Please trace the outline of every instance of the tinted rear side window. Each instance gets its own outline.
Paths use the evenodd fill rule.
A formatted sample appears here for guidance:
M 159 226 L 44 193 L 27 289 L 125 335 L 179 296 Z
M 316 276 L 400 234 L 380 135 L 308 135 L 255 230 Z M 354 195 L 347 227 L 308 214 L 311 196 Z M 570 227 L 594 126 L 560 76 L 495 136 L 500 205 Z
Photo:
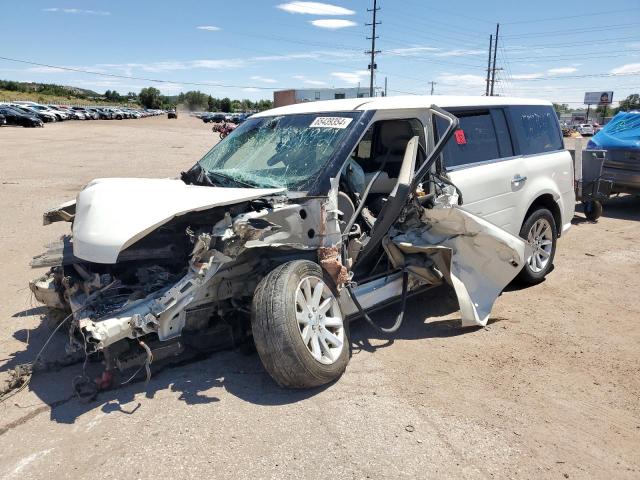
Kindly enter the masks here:
M 502 110 L 498 109 L 494 111 L 459 112 L 452 111 L 460 120 L 459 129 L 463 132 L 458 136 L 452 137 L 446 145 L 442 154 L 445 167 L 455 167 L 512 156 L 513 152 L 510 136 Z M 446 130 L 446 121 L 436 117 L 436 128 L 438 136 Z
M 528 155 L 561 150 L 564 148 L 561 134 L 556 113 L 552 107 L 544 106 L 511 106 L 509 109 L 511 119 L 512 127 L 516 136 L 520 154 Z

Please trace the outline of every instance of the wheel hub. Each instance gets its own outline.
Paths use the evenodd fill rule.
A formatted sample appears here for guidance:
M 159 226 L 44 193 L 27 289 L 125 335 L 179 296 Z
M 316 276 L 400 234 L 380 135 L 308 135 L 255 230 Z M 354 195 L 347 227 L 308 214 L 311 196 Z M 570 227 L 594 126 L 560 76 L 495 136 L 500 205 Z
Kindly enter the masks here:
M 548 220 L 544 218 L 540 218 L 532 225 L 528 234 L 527 241 L 533 250 L 531 254 L 527 259 L 528 266 L 534 273 L 538 273 L 546 268 L 550 260 L 553 246 L 553 238 L 551 225 Z
M 302 279 L 296 289 L 296 313 L 300 334 L 305 345 L 314 359 L 324 364 L 332 364 L 339 358 L 343 350 L 345 338 L 343 319 L 338 303 L 328 286 L 319 278 L 311 276 Z

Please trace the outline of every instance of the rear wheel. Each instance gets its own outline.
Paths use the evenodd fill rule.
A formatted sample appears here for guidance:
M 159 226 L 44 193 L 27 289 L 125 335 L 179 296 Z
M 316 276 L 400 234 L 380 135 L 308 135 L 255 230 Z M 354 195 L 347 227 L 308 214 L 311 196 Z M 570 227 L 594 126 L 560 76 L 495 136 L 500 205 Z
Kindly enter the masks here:
M 520 273 L 518 278 L 522 281 L 529 284 L 536 284 L 542 281 L 552 268 L 555 254 L 557 237 L 557 229 L 554 218 L 550 211 L 544 208 L 541 208 L 534 211 L 527 219 L 521 228 L 520 235 L 527 242 L 531 248 L 531 254 L 527 257 L 524 267 Z
M 602 214 L 603 210 L 603 207 L 601 202 L 594 200 L 592 200 L 587 202 L 583 202 L 583 208 L 585 216 L 588 220 L 594 222 L 598 220 Z
M 323 278 L 322 269 L 311 261 L 292 261 L 279 266 L 267 275 L 259 284 L 254 295 L 252 313 L 252 330 L 257 351 L 267 371 L 279 385 L 291 388 L 311 388 L 328 383 L 340 377 L 344 371 L 349 359 L 348 329 L 333 289 Z

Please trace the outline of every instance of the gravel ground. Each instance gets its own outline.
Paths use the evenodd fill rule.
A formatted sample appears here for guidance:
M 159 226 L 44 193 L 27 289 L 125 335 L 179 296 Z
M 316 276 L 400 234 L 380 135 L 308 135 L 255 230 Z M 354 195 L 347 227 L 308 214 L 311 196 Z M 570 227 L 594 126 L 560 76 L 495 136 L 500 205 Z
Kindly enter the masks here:
M 78 365 L 35 376 L 29 388 L 0 406 L 0 478 L 217 478 L 595 478 L 638 479 L 640 475 L 640 309 L 637 300 L 640 272 L 640 198 L 622 197 L 605 204 L 605 216 L 595 225 L 578 213 L 572 229 L 560 241 L 554 271 L 544 283 L 529 289 L 508 288 L 496 303 L 488 328 L 461 330 L 455 296 L 442 287 L 410 301 L 406 323 L 392 339 L 381 338 L 362 323 L 352 325 L 353 355 L 346 373 L 337 383 L 313 391 L 295 392 L 279 389 L 263 370 L 257 355 L 231 351 L 157 373 L 148 385 L 139 383 L 101 394 L 96 402 L 84 406 L 71 396 L 71 379 L 80 371 Z M 0 128 L 0 246 L 5 264 L 0 273 L 0 372 L 33 358 L 51 331 L 39 321 L 42 310 L 30 300 L 26 283 L 40 272 L 28 268 L 29 259 L 68 228 L 67 223 L 41 227 L 41 211 L 70 198 L 92 178 L 114 176 L 170 177 L 189 167 L 215 142 L 208 126 L 182 115 L 177 121 L 159 117 L 125 121 L 49 124 L 43 129 Z M 61 348 L 65 335 L 59 334 L 50 349 Z

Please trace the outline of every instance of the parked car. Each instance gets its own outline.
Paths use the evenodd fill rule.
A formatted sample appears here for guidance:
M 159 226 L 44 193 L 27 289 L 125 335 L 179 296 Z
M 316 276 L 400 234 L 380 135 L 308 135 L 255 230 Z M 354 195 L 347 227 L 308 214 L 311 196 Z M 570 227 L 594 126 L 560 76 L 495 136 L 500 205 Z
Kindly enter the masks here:
M 169 110 L 167 114 L 167 118 L 170 119 L 176 119 L 178 118 L 177 111 L 175 110 Z
M 67 115 L 61 112 L 54 110 L 47 106 L 34 103 L 31 104 L 25 105 L 26 107 L 54 117 L 55 121 L 63 121 L 67 119 Z
M 124 111 L 114 107 L 110 107 L 105 109 L 112 113 L 112 118 L 118 120 L 122 120 L 129 117 L 128 116 Z
M 53 122 L 57 121 L 56 115 L 46 112 L 37 110 L 26 105 L 17 105 L 15 104 L 11 106 L 25 114 L 35 116 L 41 120 L 45 123 Z
M 0 126 L 2 126 L 6 125 L 6 119 L 4 115 L 0 114 Z
M 579 124 L 575 126 L 575 130 L 580 134 L 586 136 L 590 136 L 594 135 L 594 127 L 590 124 Z
M 204 123 L 211 123 L 209 122 L 217 123 L 221 123 L 225 121 L 225 115 L 221 113 L 210 113 L 202 116 L 202 119 Z
M 75 114 L 71 111 L 70 110 L 66 110 L 58 106 L 54 105 L 47 105 L 47 107 L 57 114 L 59 114 L 65 117 L 65 119 L 77 119 Z
M 7 125 L 14 125 L 26 127 L 42 127 L 43 123 L 41 119 L 34 115 L 30 115 L 7 105 L 0 105 L 0 114 L 4 116 Z
M 457 294 L 463 326 L 486 326 L 493 303 L 515 276 L 528 283 L 540 282 L 551 271 L 557 240 L 570 226 L 575 204 L 571 156 L 564 148 L 558 120 L 551 102 L 500 97 L 413 97 L 338 100 L 293 105 L 255 114 L 214 147 L 179 179 L 103 179 L 91 181 L 78 195 L 77 199 L 45 213 L 45 222 L 72 221 L 74 235 L 54 251 L 63 253 L 53 271 L 30 284 L 37 300 L 67 313 L 71 302 L 77 313 L 71 324 L 71 342 L 83 353 L 103 352 L 108 372 L 124 365 L 144 365 L 151 356 L 174 355 L 190 348 L 204 350 L 242 341 L 253 342 L 268 373 L 282 386 L 297 388 L 315 387 L 339 378 L 349 361 L 349 319 L 362 316 L 383 334 L 396 331 L 402 323 L 407 296 L 447 282 Z M 368 310 L 398 300 L 400 311 L 392 328 L 382 328 L 368 316 Z
M 81 120 L 85 120 L 87 118 L 86 117 L 82 112 L 74 110 L 70 107 L 61 105 L 57 107 L 59 110 L 64 111 L 67 115 L 69 119 Z

